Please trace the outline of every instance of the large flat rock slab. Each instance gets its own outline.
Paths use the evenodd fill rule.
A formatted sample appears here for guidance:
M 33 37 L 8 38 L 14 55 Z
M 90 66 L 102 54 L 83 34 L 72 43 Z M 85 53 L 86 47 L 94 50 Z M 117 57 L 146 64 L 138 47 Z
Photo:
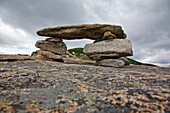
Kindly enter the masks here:
M 49 61 L 32 61 L 4 62 L 0 62 L 0 112 L 5 113 L 10 113 L 12 112 L 21 113 L 87 113 L 135 113 L 139 112 L 160 113 L 170 113 L 170 108 L 169 104 L 170 102 L 170 67 L 165 67 L 141 66 L 135 66 L 131 65 L 124 68 L 119 68 L 85 65 L 67 64 Z
M 64 26 L 63 26 L 48 28 L 41 29 L 37 31 L 37 33 L 39 36 L 56 37 L 64 39 L 72 40 L 73 39 L 89 39 L 96 40 L 101 39 L 107 37 L 108 37 L 108 33 L 108 32 L 113 34 L 115 35 L 109 35 L 110 36 L 114 36 L 114 37 L 122 39 L 126 38 L 126 35 L 123 30 L 121 26 L 116 25 L 100 24 L 83 24 L 81 25 Z M 105 34 L 106 36 L 103 35 Z
M 117 58 L 125 56 L 131 56 L 133 55 L 132 46 L 130 40 L 126 39 L 112 39 L 114 40 L 109 40 L 101 41 L 96 43 L 86 44 L 83 50 L 83 52 L 92 58 L 95 59 L 112 58 Z
M 14 54 L 16 55 L 12 54 L 1 54 L 0 57 L 0 61 L 14 61 L 27 60 L 33 60 L 33 59 L 30 55 L 24 54 Z

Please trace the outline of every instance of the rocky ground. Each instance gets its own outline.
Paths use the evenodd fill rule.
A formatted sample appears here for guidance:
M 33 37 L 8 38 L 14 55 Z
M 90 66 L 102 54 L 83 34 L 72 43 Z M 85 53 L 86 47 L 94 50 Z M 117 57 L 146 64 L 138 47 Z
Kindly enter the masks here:
M 85 113 L 85 112 L 92 113 L 118 113 L 141 112 L 153 112 L 170 113 L 170 67 L 137 66 L 133 65 L 127 66 L 123 68 L 103 67 L 101 66 L 87 65 L 69 64 L 50 61 L 41 61 L 27 60 L 29 61 L 0 62 L 0 112 L 13 112 L 34 113 L 39 112 L 50 113 L 57 112 L 62 113 L 66 112 Z

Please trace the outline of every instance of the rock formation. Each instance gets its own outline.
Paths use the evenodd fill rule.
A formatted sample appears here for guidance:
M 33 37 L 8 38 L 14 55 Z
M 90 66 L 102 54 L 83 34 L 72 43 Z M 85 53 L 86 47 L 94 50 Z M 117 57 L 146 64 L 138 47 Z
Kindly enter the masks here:
M 32 57 L 33 55 L 35 59 L 39 59 L 48 60 L 60 61 L 64 61 L 62 59 L 62 56 L 60 55 L 55 54 L 51 52 L 42 50 L 37 50 L 37 51 L 32 53 Z
M 86 54 L 91 58 L 95 60 L 99 60 L 105 58 L 117 58 L 127 56 L 131 56 L 133 54 L 132 51 L 132 47 L 130 41 L 131 40 L 123 39 L 114 39 L 110 40 L 106 40 L 95 43 L 90 44 L 86 44 L 86 45 L 83 50 L 85 54 Z
M 56 42 L 58 43 L 43 40 L 39 40 L 41 41 L 37 41 L 35 45 L 36 47 L 41 49 L 42 50 L 48 51 L 52 52 L 56 54 L 61 54 L 62 55 L 66 53 L 67 49 L 67 48 L 64 42 Z
M 84 24 L 82 25 L 65 26 L 56 27 L 52 28 L 48 28 L 42 29 L 38 31 L 37 32 L 38 35 L 41 36 L 56 37 L 64 39 L 72 40 L 73 39 L 82 39 L 87 38 L 85 39 L 100 40 L 98 39 L 105 40 L 103 39 L 108 38 L 108 36 L 113 35 L 118 38 L 122 39 L 126 38 L 126 35 L 122 29 L 122 27 L 120 26 L 115 25 L 99 24 Z M 105 34 L 106 36 L 103 35 Z
M 32 53 L 32 56 L 35 58 L 33 59 L 49 60 L 59 61 L 63 62 L 62 55 L 65 55 L 67 50 L 66 44 L 65 44 L 61 38 L 56 38 L 56 37 L 54 38 L 48 38 L 44 40 L 40 40 L 36 42 L 35 46 L 41 50 L 39 50 L 37 51 Z
M 86 44 L 86 46 L 84 48 L 83 52 L 89 56 L 91 58 L 95 60 L 97 65 L 107 66 L 118 67 L 122 67 L 128 64 L 126 58 L 124 57 L 128 56 L 132 56 L 133 54 L 132 50 L 132 46 L 130 42 L 130 40 L 124 39 L 112 39 L 110 40 L 106 40 L 90 44 Z M 123 57 L 125 58 L 120 58 Z
M 130 40 L 125 39 L 126 35 L 123 30 L 121 26 L 104 24 L 84 24 L 82 25 L 62 26 L 50 28 L 47 28 L 36 31 L 38 32 L 36 33 L 40 36 L 52 37 L 44 40 L 37 41 L 35 45 L 38 49 L 39 47 L 41 49 L 37 51 L 31 55 L 35 57 L 34 58 L 47 60 L 64 61 L 68 62 L 67 61 L 71 62 L 69 58 L 69 61 L 66 56 L 67 50 L 66 44 L 63 41 L 63 39 L 71 40 L 76 39 L 87 39 L 96 40 L 91 44 L 87 44 L 84 48 L 84 53 L 91 58 L 91 59 L 96 60 L 96 65 L 107 66 L 118 67 L 122 67 L 128 64 L 129 64 L 127 59 L 124 57 L 133 55 L 132 48 L 132 46 Z M 79 60 L 73 60 L 73 62 L 77 62 Z

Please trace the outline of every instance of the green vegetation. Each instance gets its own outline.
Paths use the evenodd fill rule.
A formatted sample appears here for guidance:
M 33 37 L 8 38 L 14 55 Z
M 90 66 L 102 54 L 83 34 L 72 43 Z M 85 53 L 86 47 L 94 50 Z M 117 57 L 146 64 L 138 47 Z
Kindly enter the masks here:
M 88 56 L 84 54 L 83 49 L 84 48 L 74 48 L 67 50 L 72 54 L 76 56 L 78 58 L 89 60 L 91 60 Z M 144 63 L 142 63 L 133 59 L 129 58 L 126 58 L 129 60 L 130 64 L 139 65 L 143 65 L 152 66 L 156 66 L 156 65 Z
M 83 48 L 75 48 L 67 50 L 70 51 L 68 52 L 74 55 L 78 58 L 82 58 L 80 57 L 84 56 Z

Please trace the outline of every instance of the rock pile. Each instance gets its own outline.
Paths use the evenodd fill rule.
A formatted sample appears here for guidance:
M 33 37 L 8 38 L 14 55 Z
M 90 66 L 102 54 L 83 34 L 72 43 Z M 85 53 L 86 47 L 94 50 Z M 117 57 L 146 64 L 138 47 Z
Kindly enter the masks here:
M 63 41 L 63 39 L 71 40 L 76 39 L 88 39 L 95 40 L 94 43 L 86 45 L 83 51 L 87 55 L 91 58 L 95 60 L 97 65 L 108 66 L 118 67 L 122 67 L 127 64 L 128 64 L 128 60 L 125 58 L 121 58 L 123 57 L 132 55 L 132 47 L 130 41 L 130 40 L 125 39 L 126 35 L 123 30 L 121 26 L 104 24 L 83 24 L 83 25 L 63 26 L 58 27 L 41 29 L 42 30 L 37 31 L 38 36 L 44 36 L 51 37 L 53 38 L 48 38 L 44 40 L 37 41 L 35 45 L 38 49 L 39 47 L 41 49 L 37 51 L 32 54 L 32 55 L 39 59 L 62 61 L 63 57 L 62 56 L 66 54 L 67 49 L 66 45 Z
M 91 58 L 95 60 L 96 60 L 96 64 L 99 65 L 105 66 L 122 67 L 129 63 L 127 61 L 124 57 L 133 55 L 132 48 L 130 41 L 131 40 L 123 39 L 109 39 L 111 40 L 106 40 L 90 44 L 86 44 L 86 45 L 83 50 L 85 54 L 86 54 Z
M 61 38 L 56 38 L 57 37 L 53 38 L 48 38 L 44 40 L 40 40 L 36 42 L 35 46 L 41 50 L 37 50 L 37 51 L 32 53 L 32 57 L 33 55 L 35 59 L 47 60 L 62 61 L 63 61 L 62 56 L 63 55 L 65 55 L 67 50 L 66 44 L 65 44 Z

